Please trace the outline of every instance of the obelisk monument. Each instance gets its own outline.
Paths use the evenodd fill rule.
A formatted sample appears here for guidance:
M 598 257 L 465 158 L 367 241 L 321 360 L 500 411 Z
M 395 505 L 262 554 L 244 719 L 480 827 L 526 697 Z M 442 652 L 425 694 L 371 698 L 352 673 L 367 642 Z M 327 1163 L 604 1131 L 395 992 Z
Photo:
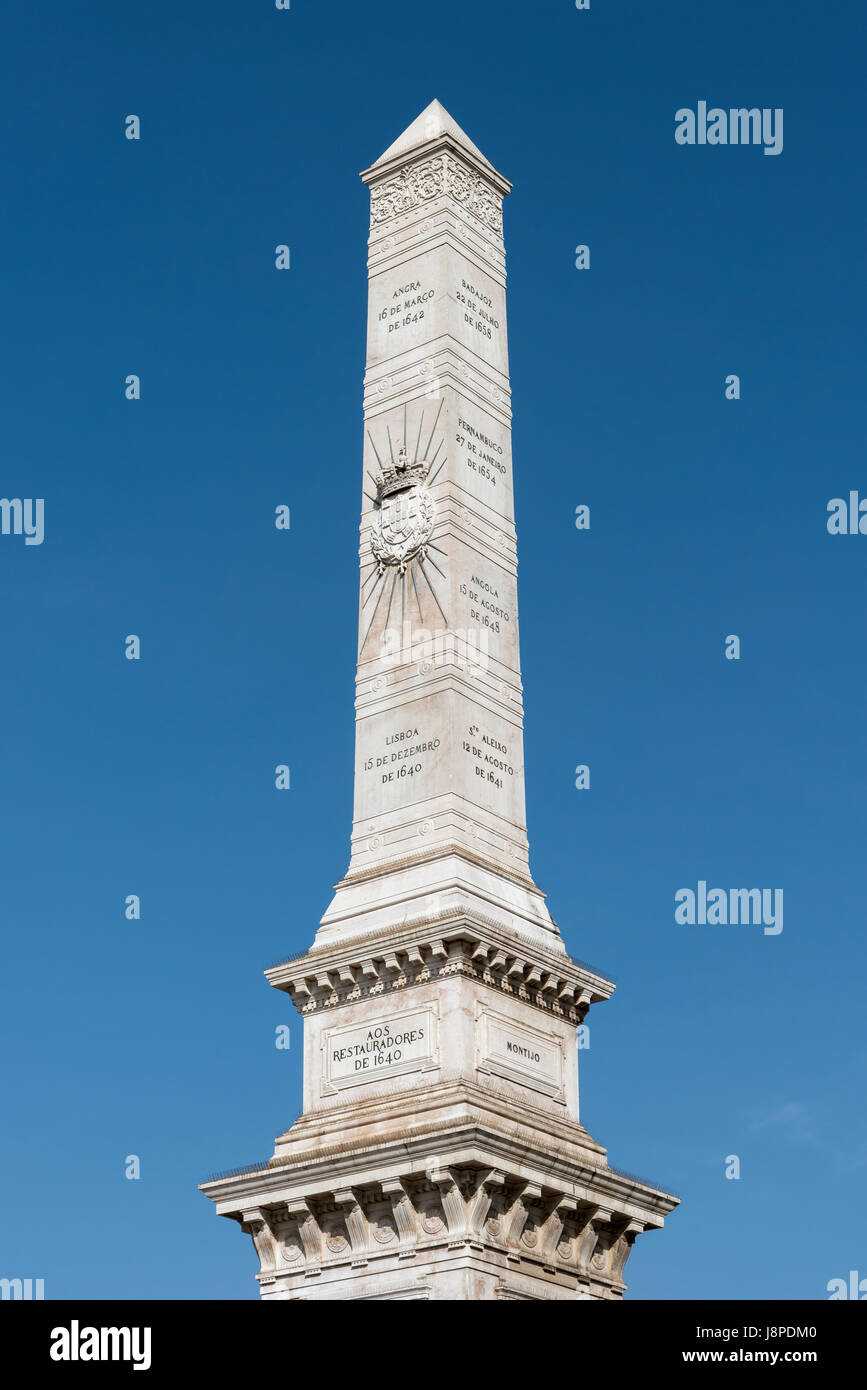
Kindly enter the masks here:
M 254 1239 L 262 1297 L 282 1299 L 617 1299 L 623 1295 L 625 1262 L 638 1233 L 661 1226 L 677 1199 L 608 1165 L 605 1151 L 578 1121 L 577 1033 L 591 1004 L 608 999 L 614 984 L 568 954 L 529 868 L 526 826 L 502 204 L 511 187 L 435 100 L 361 177 L 370 189 L 369 288 L 361 519 L 354 818 L 350 862 L 307 953 L 266 971 L 270 984 L 288 994 L 304 1020 L 304 1113 L 277 1142 L 269 1164 L 203 1184 L 219 1213 L 237 1220 Z

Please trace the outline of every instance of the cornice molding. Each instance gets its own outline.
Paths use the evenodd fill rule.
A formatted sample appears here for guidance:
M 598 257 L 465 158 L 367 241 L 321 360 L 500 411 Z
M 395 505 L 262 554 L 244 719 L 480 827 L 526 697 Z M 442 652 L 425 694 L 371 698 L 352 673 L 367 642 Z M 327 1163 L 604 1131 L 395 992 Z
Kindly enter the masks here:
M 580 1025 L 592 1003 L 605 1001 L 613 992 L 615 984 L 584 965 L 522 934 L 507 931 L 502 924 L 474 912 L 447 907 L 387 931 L 319 944 L 300 957 L 270 967 L 264 974 L 271 985 L 289 994 L 301 1015 L 354 1003 L 366 997 L 385 994 L 461 974 L 498 992 L 521 1000 L 547 1013 Z

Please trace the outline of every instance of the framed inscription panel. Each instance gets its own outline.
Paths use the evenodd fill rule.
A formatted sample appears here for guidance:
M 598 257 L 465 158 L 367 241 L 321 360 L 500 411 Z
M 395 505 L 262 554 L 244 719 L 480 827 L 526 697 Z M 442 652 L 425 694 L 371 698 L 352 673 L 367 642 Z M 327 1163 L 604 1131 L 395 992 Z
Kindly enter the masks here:
M 323 1034 L 322 1094 L 330 1094 L 346 1088 L 437 1066 L 437 1017 L 432 1007 L 420 1010 L 372 1018 L 364 1023 L 330 1029 Z
M 565 1101 L 563 1042 L 525 1022 L 517 1023 L 506 1015 L 481 1005 L 477 1017 L 477 1069 L 531 1088 L 554 1099 Z

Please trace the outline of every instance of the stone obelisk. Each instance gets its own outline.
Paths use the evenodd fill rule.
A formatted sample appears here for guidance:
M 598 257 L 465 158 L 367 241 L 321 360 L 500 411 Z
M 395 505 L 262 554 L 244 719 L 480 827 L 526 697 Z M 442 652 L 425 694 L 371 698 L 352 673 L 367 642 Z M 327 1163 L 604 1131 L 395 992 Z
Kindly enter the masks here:
M 304 1020 L 304 1110 L 264 1165 L 203 1184 L 219 1213 L 237 1220 L 254 1239 L 262 1297 L 282 1299 L 616 1299 L 624 1292 L 623 1268 L 637 1233 L 660 1226 L 677 1199 L 613 1168 L 578 1119 L 577 1033 L 591 1004 L 609 998 L 614 984 L 568 954 L 529 868 L 526 828 L 502 205 L 510 187 L 436 100 L 361 177 L 370 189 L 369 294 L 361 523 L 354 819 L 350 862 L 308 952 L 266 971 L 270 984 L 288 994 Z

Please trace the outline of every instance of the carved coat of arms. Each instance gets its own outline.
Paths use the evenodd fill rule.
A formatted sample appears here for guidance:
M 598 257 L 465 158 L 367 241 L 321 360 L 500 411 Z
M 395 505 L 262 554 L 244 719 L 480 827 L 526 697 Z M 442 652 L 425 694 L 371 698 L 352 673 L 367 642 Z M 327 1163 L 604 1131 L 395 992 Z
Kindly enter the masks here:
M 386 566 L 396 565 L 403 575 L 408 561 L 419 554 L 423 560 L 433 530 L 435 514 L 433 498 L 423 485 L 430 466 L 424 461 L 408 462 L 405 447 L 401 447 L 397 462 L 384 471 L 378 482 L 379 509 L 371 535 L 371 547 L 382 574 Z

